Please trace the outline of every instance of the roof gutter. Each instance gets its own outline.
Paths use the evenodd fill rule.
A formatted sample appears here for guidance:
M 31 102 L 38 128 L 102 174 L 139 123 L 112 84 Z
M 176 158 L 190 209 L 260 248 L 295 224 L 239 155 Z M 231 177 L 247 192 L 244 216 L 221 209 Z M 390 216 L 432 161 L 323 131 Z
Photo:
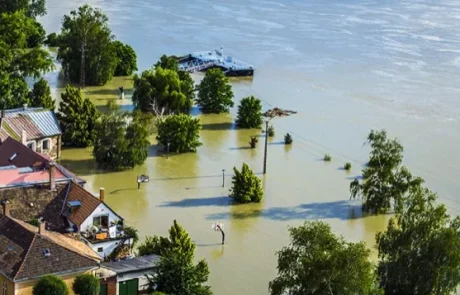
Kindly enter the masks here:
M 13 282 L 17 283 L 31 280 L 35 280 L 48 275 L 54 275 L 59 276 L 71 274 L 86 271 L 96 269 L 98 268 L 98 265 L 94 265 L 96 266 L 82 268 L 74 270 L 59 272 L 46 274 L 34 277 L 18 279 L 17 280 L 13 280 Z

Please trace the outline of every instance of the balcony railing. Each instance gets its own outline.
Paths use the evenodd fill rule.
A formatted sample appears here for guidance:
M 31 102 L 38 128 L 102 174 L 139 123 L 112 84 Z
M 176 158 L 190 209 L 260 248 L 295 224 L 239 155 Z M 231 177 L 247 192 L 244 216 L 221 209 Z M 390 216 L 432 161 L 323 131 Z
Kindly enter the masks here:
M 113 240 L 118 240 L 126 237 L 126 235 L 122 227 L 115 225 L 112 226 L 108 228 L 98 228 L 94 225 L 93 228 L 94 229 L 81 232 L 82 237 L 83 237 L 91 243 L 96 243 L 108 241 Z

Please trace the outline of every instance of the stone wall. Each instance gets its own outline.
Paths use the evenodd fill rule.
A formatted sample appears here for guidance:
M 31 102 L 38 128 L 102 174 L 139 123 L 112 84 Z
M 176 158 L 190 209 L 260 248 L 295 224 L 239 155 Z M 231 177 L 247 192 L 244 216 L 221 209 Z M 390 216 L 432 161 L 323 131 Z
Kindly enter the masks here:
M 48 156 L 52 159 L 56 159 L 60 157 L 61 144 L 61 140 L 60 137 L 62 136 L 56 136 L 48 138 L 52 141 L 51 142 L 51 149 L 48 150 L 44 150 L 42 144 L 43 140 L 48 139 L 44 138 L 35 140 L 36 150 L 36 152 L 41 153 Z

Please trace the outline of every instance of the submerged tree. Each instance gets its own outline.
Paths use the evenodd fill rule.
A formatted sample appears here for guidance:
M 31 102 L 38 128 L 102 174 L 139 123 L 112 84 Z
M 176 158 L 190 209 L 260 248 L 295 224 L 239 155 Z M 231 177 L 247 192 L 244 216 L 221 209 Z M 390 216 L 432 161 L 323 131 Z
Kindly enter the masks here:
M 393 202 L 397 211 L 402 200 L 410 187 L 420 185 L 423 181 L 421 178 L 413 177 L 407 168 L 402 166 L 403 152 L 403 146 L 395 139 L 388 139 L 385 131 L 376 131 L 372 130 L 368 137 L 368 141 L 372 149 L 367 167 L 363 169 L 363 180 L 361 184 L 356 178 L 350 185 L 351 197 L 354 198 L 361 195 L 363 199 L 363 209 L 375 213 L 386 213 L 391 207 Z
M 386 231 L 377 234 L 377 244 L 379 255 L 378 273 L 381 285 L 387 295 L 412 294 L 416 295 L 429 294 L 456 294 L 455 290 L 460 282 L 460 228 L 460 218 L 450 219 L 445 206 L 436 204 L 436 195 L 430 191 L 419 186 L 414 186 L 409 189 L 407 198 L 403 199 L 402 210 L 390 220 Z
M 113 37 L 108 26 L 108 17 L 98 9 L 94 9 L 88 5 L 84 5 L 64 16 L 59 41 L 58 59 L 62 64 L 63 71 L 66 77 L 75 83 L 82 83 L 83 78 L 86 85 L 103 85 L 111 80 L 118 61 L 112 41 Z M 85 68 L 82 72 L 82 66 Z
M 269 283 L 270 295 L 277 295 L 289 294 L 294 295 L 327 295 L 331 294 L 350 295 L 374 295 L 380 293 L 376 288 L 376 279 L 374 273 L 374 268 L 369 259 L 370 253 L 363 242 L 357 243 L 350 243 L 332 233 L 330 226 L 323 222 L 316 221 L 314 222 L 305 222 L 302 226 L 290 228 L 289 230 L 291 241 L 290 245 L 278 252 L 278 276 Z
M 183 114 L 169 116 L 164 120 L 158 121 L 157 125 L 158 131 L 157 140 L 165 149 L 169 146 L 169 151 L 179 153 L 190 152 L 196 152 L 197 147 L 201 146 L 201 142 L 199 140 L 200 136 L 199 135 L 201 127 L 199 119 L 196 119 L 189 115 Z
M 93 144 L 95 137 L 95 128 L 96 122 L 99 116 L 99 113 L 89 99 L 84 99 L 80 90 L 80 89 L 68 85 L 65 90 L 65 92 L 61 94 L 61 100 L 59 108 L 59 112 L 57 115 L 63 135 L 62 136 L 62 144 L 66 146 L 85 147 L 91 146 Z
M 249 167 L 246 163 L 244 163 L 240 172 L 236 167 L 233 168 L 234 172 L 232 179 L 232 187 L 230 195 L 235 201 L 240 203 L 259 202 L 263 199 L 263 190 L 261 185 L 261 181 L 254 173 Z
M 51 91 L 47 81 L 43 78 L 42 78 L 35 83 L 34 82 L 33 88 L 30 93 L 29 95 L 30 95 L 31 106 L 36 107 L 42 107 L 46 109 L 49 109 L 54 110 L 55 108 L 55 102 L 52 98 L 51 95 Z
M 136 75 L 134 79 L 134 86 L 133 101 L 136 108 L 144 112 L 152 112 L 155 108 L 164 109 L 166 113 L 187 113 L 191 107 L 193 102 L 183 91 L 183 84 L 181 81 L 177 72 L 173 70 L 158 68 L 157 69 L 144 71 L 140 77 Z
M 130 46 L 119 41 L 114 41 L 112 44 L 114 48 L 117 60 L 117 64 L 114 72 L 114 76 L 129 76 L 133 74 L 133 72 L 137 70 L 137 57 L 134 49 Z
M 154 268 L 154 272 L 149 278 L 152 287 L 157 291 L 169 294 L 194 295 L 212 295 L 210 287 L 206 285 L 209 275 L 208 263 L 204 260 L 200 260 L 195 266 L 194 259 L 195 245 L 185 230 L 174 219 L 174 223 L 169 232 L 169 238 L 162 238 L 155 239 L 162 241 L 156 254 L 160 255 L 160 261 Z
M 263 122 L 262 117 L 262 105 L 261 100 L 253 96 L 249 96 L 242 99 L 238 108 L 238 115 L 236 121 L 237 126 L 241 128 L 260 128 Z
M 198 97 L 196 100 L 197 105 L 200 106 L 201 110 L 205 113 L 220 113 L 229 112 L 229 108 L 234 106 L 233 98 L 233 94 L 231 85 L 229 84 L 229 80 L 222 71 L 220 68 L 214 68 L 216 69 L 211 69 L 206 72 L 205 76 L 197 88 L 198 90 Z

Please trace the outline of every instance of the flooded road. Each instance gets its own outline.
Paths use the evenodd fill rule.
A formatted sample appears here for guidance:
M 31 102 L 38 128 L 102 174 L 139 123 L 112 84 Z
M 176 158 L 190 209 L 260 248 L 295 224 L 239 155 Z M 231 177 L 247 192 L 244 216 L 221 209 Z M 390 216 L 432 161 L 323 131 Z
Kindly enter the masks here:
M 233 80 L 236 104 L 243 96 L 255 95 L 263 99 L 264 109 L 276 106 L 299 111 L 298 115 L 272 120 L 277 135 L 269 141 L 267 174 L 263 177 L 263 137 L 255 150 L 248 149 L 249 136 L 262 134 L 257 130 L 237 130 L 233 124 L 236 108 L 229 115 L 202 115 L 193 110 L 203 124 L 201 135 L 202 146 L 196 154 L 172 155 L 168 158 L 158 150 L 153 136 L 148 160 L 143 166 L 124 172 L 97 171 L 90 149 L 64 150 L 61 163 L 88 181 L 87 189 L 96 192 L 104 186 L 108 204 L 143 234 L 165 234 L 175 218 L 184 226 L 197 244 L 197 258 L 207 258 L 211 271 L 210 282 L 215 294 L 267 294 L 268 283 L 276 274 L 276 251 L 288 242 L 287 227 L 299 225 L 305 220 L 324 220 L 348 240 L 362 241 L 373 247 L 375 233 L 385 228 L 388 216 L 362 217 L 359 202 L 349 201 L 348 183 L 359 174 L 367 158 L 368 149 L 362 145 L 371 128 L 385 128 L 391 136 L 398 137 L 405 148 L 405 164 L 416 174 L 425 178 L 429 187 L 438 192 L 452 214 L 460 214 L 460 165 L 460 110 L 458 81 L 460 76 L 460 18 L 460 4 L 445 0 L 434 3 L 427 1 L 331 1 L 326 3 L 310 1 L 245 1 L 219 2 L 203 0 L 186 3 L 175 0 L 165 3 L 143 0 L 124 1 L 118 0 L 91 0 L 86 2 L 102 9 L 109 16 L 111 28 L 118 39 L 133 46 L 137 53 L 140 71 L 149 68 L 163 54 L 179 54 L 224 47 L 226 52 L 255 65 L 256 73 L 253 79 Z M 233 166 L 241 167 L 244 161 L 262 178 L 265 194 L 262 204 L 230 206 L 227 198 Z M 129 108 L 130 79 L 118 78 L 105 87 L 85 89 L 86 95 L 102 108 L 109 99 L 118 98 L 118 87 L 124 85 L 128 92 L 127 99 L 121 103 Z M 47 0 L 48 15 L 41 20 L 47 31 L 57 31 L 63 14 L 81 5 L 84 1 Z M 224 221 L 227 244 L 222 247 L 220 234 L 210 229 L 215 221 Z M 53 94 L 58 95 L 63 84 L 56 72 L 46 76 L 55 86 Z M 151 181 L 137 190 L 136 176 L 147 174 Z M 292 133 L 294 142 L 291 148 L 281 144 L 285 132 Z M 347 162 L 353 163 L 350 173 L 339 169 Z M 324 163 L 321 159 L 326 152 L 332 156 L 332 162 Z M 225 169 L 225 187 L 222 187 L 222 169 Z

